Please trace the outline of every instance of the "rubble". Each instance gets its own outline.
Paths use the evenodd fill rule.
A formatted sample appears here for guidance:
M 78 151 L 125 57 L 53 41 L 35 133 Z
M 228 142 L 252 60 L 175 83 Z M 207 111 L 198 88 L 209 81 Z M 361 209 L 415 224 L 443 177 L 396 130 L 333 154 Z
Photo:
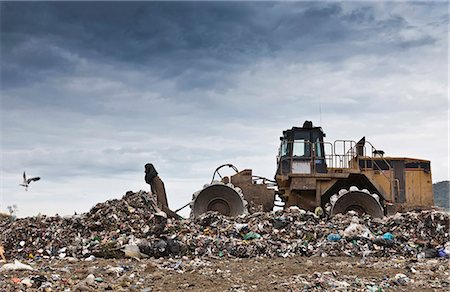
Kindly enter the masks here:
M 17 260 L 15 260 L 14 263 L 9 263 L 5 264 L 0 267 L 0 272 L 6 271 L 25 270 L 33 270 L 33 267 L 29 266 L 31 265 L 24 264 Z
M 174 220 L 150 207 L 145 200 L 147 193 L 143 191 L 137 193 L 129 192 L 120 200 L 112 200 L 97 204 L 89 212 L 68 217 L 54 216 L 38 216 L 12 220 L 7 217 L 0 217 L 1 244 L 8 260 L 17 262 L 4 264 L 0 269 L 0 281 L 21 289 L 36 288 L 47 291 L 62 291 L 69 288 L 73 291 L 110 290 L 134 290 L 151 291 L 155 281 L 163 279 L 165 274 L 199 273 L 204 276 L 227 278 L 233 273 L 227 268 L 230 261 L 251 261 L 251 269 L 256 269 L 258 264 L 268 258 L 272 259 L 268 265 L 275 260 L 293 261 L 298 257 L 303 258 L 305 267 L 317 271 L 312 273 L 304 272 L 267 283 L 267 290 L 274 286 L 285 290 L 294 289 L 326 289 L 382 291 L 390 287 L 420 287 L 449 288 L 450 282 L 443 280 L 430 280 L 438 274 L 448 278 L 448 256 L 450 252 L 449 231 L 449 213 L 431 210 L 403 213 L 379 219 L 349 213 L 328 218 L 297 208 L 267 212 L 258 212 L 231 218 L 212 212 L 205 213 L 195 219 Z M 349 276 L 334 269 L 351 270 L 355 267 L 377 269 L 391 268 L 393 273 L 377 279 Z M 230 291 L 261 290 L 260 284 L 243 282 L 236 274 L 236 282 L 227 286 Z M 329 258 L 339 258 L 342 262 L 356 260 L 346 267 L 333 260 L 333 270 L 321 270 L 320 265 Z M 172 289 L 203 289 L 195 283 L 185 282 Z M 8 269 L 13 266 L 26 267 L 24 271 Z M 212 269 L 212 261 L 218 261 Z M 310 264 L 311 260 L 320 264 Z
M 172 258 L 151 258 L 138 260 L 132 259 L 98 259 L 88 264 L 82 261 L 69 263 L 66 259 L 36 262 L 34 271 L 11 271 L 7 273 L 0 273 L 0 291 L 97 291 L 101 290 L 124 291 L 172 291 L 180 289 L 195 291 L 295 291 L 310 290 L 314 291 L 329 290 L 356 291 L 406 291 L 419 290 L 449 291 L 450 286 L 448 261 L 443 259 L 413 260 L 369 258 L 363 263 L 358 258 L 346 257 L 325 258 L 317 257 L 261 258 L 196 258 L 182 257 L 178 259 Z
M 6 259 L 4 255 L 4 247 L 0 245 L 0 255 L 1 259 L 0 261 L 6 262 Z
M 4 247 L 7 258 L 24 259 L 83 258 L 98 257 L 102 258 L 145 257 L 178 257 L 186 255 L 192 257 L 240 257 L 244 258 L 262 256 L 268 257 L 311 256 L 353 256 L 389 257 L 393 255 L 408 257 L 430 258 L 449 255 L 445 252 L 449 245 L 449 214 L 433 210 L 402 213 L 380 219 L 348 213 L 344 215 L 338 214 L 330 219 L 318 216 L 311 212 L 293 208 L 285 211 L 262 212 L 231 218 L 212 212 L 205 213 L 193 220 L 179 220 L 167 219 L 148 206 L 145 199 L 146 192 L 142 191 L 137 193 L 129 192 L 120 200 L 112 200 L 97 204 L 87 213 L 66 217 L 37 216 L 14 220 L 4 219 L 0 222 L 1 242 Z

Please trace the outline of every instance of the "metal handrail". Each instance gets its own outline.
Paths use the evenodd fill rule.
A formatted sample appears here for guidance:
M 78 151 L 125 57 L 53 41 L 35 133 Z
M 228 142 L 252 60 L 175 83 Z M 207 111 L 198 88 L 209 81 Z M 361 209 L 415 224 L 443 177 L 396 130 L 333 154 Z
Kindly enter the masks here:
M 339 168 L 351 168 L 350 166 L 350 162 L 355 156 L 355 150 L 353 150 L 356 146 L 356 142 L 352 140 L 335 140 L 333 144 L 335 159 L 339 158 L 340 166 Z M 342 153 L 342 154 L 336 154 L 337 144 L 341 144 L 343 148 Z M 347 144 L 348 146 L 348 151 L 347 148 Z
M 278 166 L 277 173 L 279 169 L 281 174 L 284 174 L 281 166 L 283 161 L 288 160 L 290 161 L 290 166 L 289 173 L 292 173 L 293 162 L 295 158 L 302 158 L 305 160 L 316 162 L 316 159 L 324 159 L 326 164 L 328 168 L 351 168 L 350 161 L 356 156 L 351 146 L 355 144 L 355 141 L 349 140 L 337 140 L 333 142 L 335 143 L 316 141 L 318 142 L 302 141 L 291 141 L 287 142 L 287 149 L 289 156 L 287 157 L 278 156 Z M 309 152 L 302 156 L 294 156 L 293 150 L 295 144 L 299 144 L 308 145 Z M 336 154 L 336 143 L 340 142 L 345 143 L 343 154 Z M 320 145 L 320 147 L 323 145 L 324 152 L 322 156 L 316 156 L 316 145 Z M 316 163 L 311 163 L 310 169 L 311 173 L 316 173 Z M 328 145 L 329 151 L 326 151 L 326 146 Z M 302 147 L 305 149 L 305 146 Z
M 371 155 L 372 153 L 371 157 L 370 155 L 372 163 L 376 165 L 378 169 L 378 170 L 382 170 L 381 167 L 379 166 L 373 158 L 374 158 L 373 154 L 376 149 L 369 141 L 365 141 L 365 143 L 371 146 Z M 381 157 L 383 162 L 388 166 L 390 172 L 391 169 L 392 171 L 392 167 L 390 163 L 383 157 Z M 394 181 L 391 179 L 393 179 L 391 175 L 389 178 L 388 178 L 383 171 L 380 172 L 392 183 Z M 364 150 L 365 152 L 365 147 Z
M 382 174 L 390 184 L 391 188 L 391 196 L 395 195 L 394 194 L 394 178 L 392 174 L 391 173 L 392 167 L 390 163 L 383 157 L 380 157 L 384 163 L 388 166 L 389 173 L 390 173 L 389 177 L 388 177 L 374 158 L 374 154 L 375 150 L 377 150 L 369 141 L 365 141 L 365 144 L 363 148 L 363 155 L 366 157 L 370 157 L 370 160 L 372 164 L 372 168 L 375 165 L 381 172 Z M 370 146 L 371 148 L 371 156 L 367 155 L 366 146 L 366 144 Z M 364 164 L 365 168 L 367 168 L 367 160 L 365 160 Z M 355 146 L 355 150 L 357 150 L 356 145 Z
M 397 187 L 398 199 L 400 196 L 400 183 L 399 179 L 394 178 L 395 186 Z M 393 198 L 396 203 L 397 201 L 397 199 L 396 199 L 394 191 L 393 192 L 393 196 L 390 198 Z
M 353 168 L 355 162 L 359 169 L 360 157 L 356 147 L 358 146 L 356 142 L 352 140 L 336 140 L 332 143 L 328 142 L 292 141 L 287 142 L 287 149 L 289 156 L 285 157 L 279 156 L 279 163 L 277 171 L 280 170 L 280 174 L 284 175 L 282 165 L 282 161 L 290 159 L 290 164 L 288 172 L 292 174 L 293 167 L 293 163 L 295 156 L 293 156 L 294 145 L 297 143 L 299 144 L 308 145 L 308 148 L 303 145 L 303 149 L 309 149 L 309 155 L 299 156 L 296 158 L 302 158 L 306 161 L 310 161 L 310 173 L 315 174 L 317 170 L 315 161 L 319 158 L 324 159 L 328 168 Z M 364 157 L 369 157 L 373 167 L 375 166 L 389 182 L 391 186 L 391 196 L 394 196 L 395 183 L 395 179 L 392 173 L 392 166 L 384 157 L 380 157 L 383 162 L 388 166 L 389 174 L 388 177 L 378 163 L 378 159 L 374 159 L 374 152 L 376 149 L 369 141 L 365 141 L 362 153 Z M 324 153 L 319 157 L 316 156 L 316 145 L 323 145 Z M 342 154 L 337 153 L 338 144 L 342 149 Z M 329 151 L 325 151 L 325 145 L 329 145 Z M 368 146 L 371 151 L 371 155 L 367 155 Z M 367 160 L 364 160 L 364 167 L 367 168 Z M 399 189 L 399 185 L 397 181 L 397 186 Z M 303 154 L 307 154 L 305 150 Z
M 312 161 L 318 158 L 324 159 L 329 168 L 352 168 L 353 159 L 355 164 L 359 166 L 359 156 L 356 148 L 358 144 L 353 140 L 336 140 L 332 143 L 328 142 L 292 141 L 287 142 L 287 148 L 288 152 L 292 152 L 294 148 L 294 144 L 299 144 L 308 145 L 309 149 L 309 155 L 298 156 L 298 158 L 302 157 L 306 160 Z M 365 141 L 365 143 L 370 146 L 372 155 L 367 155 L 367 148 L 365 144 L 363 151 L 363 156 L 372 158 L 369 160 L 380 170 L 382 169 L 378 163 L 374 160 L 373 153 L 376 149 L 369 141 Z M 281 167 L 281 161 L 288 159 L 290 160 L 290 172 L 292 172 L 292 163 L 295 157 L 292 153 L 288 157 L 283 158 L 279 155 L 279 167 Z M 316 156 L 316 144 L 323 145 L 324 151 L 323 155 L 319 157 Z M 388 167 L 390 171 L 392 167 L 386 159 L 382 158 L 383 161 Z M 338 145 L 339 143 L 342 149 L 341 154 L 337 152 Z M 315 174 L 315 164 L 314 162 L 311 171 Z M 325 151 L 325 145 L 329 145 L 329 151 Z M 383 172 L 381 173 L 387 178 L 385 179 L 392 180 Z M 367 169 L 367 162 L 365 162 L 365 166 Z

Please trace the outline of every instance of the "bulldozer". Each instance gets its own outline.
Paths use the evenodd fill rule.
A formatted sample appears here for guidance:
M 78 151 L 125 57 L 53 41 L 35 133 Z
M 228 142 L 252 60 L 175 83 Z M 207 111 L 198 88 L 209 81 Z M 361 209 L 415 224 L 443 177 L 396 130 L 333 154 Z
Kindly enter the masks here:
M 191 210 L 191 217 L 195 218 L 208 211 L 216 211 L 227 216 L 236 216 L 250 212 L 261 211 L 271 211 L 276 204 L 276 199 L 282 202 L 283 209 L 295 206 L 305 210 L 315 211 L 320 210 L 329 216 L 350 211 L 354 211 L 360 214 L 368 214 L 375 218 L 415 209 L 427 209 L 434 205 L 430 161 L 421 159 L 385 156 L 383 151 L 374 147 L 365 137 L 357 141 L 349 140 L 323 141 L 326 136 L 321 127 L 313 126 L 312 121 L 305 121 L 302 127 L 293 127 L 282 132 L 277 159 L 277 166 L 274 180 L 253 176 L 251 168 L 240 171 L 230 164 L 223 165 L 216 169 L 210 184 L 205 185 L 203 189 L 193 194 L 193 198 L 190 204 Z M 219 174 L 221 180 L 215 180 L 215 175 L 225 166 L 232 167 L 236 173 L 228 177 L 223 177 Z

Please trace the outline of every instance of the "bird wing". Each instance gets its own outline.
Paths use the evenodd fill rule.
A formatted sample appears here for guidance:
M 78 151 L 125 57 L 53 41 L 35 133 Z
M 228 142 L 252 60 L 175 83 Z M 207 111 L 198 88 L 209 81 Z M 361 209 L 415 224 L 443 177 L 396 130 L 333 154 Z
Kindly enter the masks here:
M 29 178 L 27 181 L 28 185 L 31 181 L 36 181 L 40 180 L 40 177 L 32 177 L 34 178 Z
M 25 171 L 23 173 L 23 183 L 26 184 L 27 182 Z

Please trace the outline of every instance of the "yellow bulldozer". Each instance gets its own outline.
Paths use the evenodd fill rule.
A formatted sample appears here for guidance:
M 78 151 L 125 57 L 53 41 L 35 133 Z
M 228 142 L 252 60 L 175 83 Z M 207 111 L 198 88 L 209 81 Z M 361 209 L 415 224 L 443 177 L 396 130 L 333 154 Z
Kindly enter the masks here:
M 283 207 L 297 206 L 303 209 L 314 211 L 319 207 L 330 216 L 352 210 L 362 214 L 368 214 L 374 217 L 381 217 L 401 211 L 429 208 L 434 205 L 430 161 L 421 159 L 385 156 L 383 151 L 376 148 L 364 137 L 357 142 L 350 140 L 337 140 L 333 142 L 324 141 L 325 134 L 321 127 L 316 127 L 309 121 L 305 121 L 302 127 L 296 127 L 283 131 L 277 159 L 277 168 L 274 180 L 253 176 L 251 168 L 239 172 L 235 167 L 236 174 L 229 177 L 223 177 L 219 180 L 213 180 L 201 190 L 195 193 L 191 202 L 191 217 L 196 217 L 210 210 L 217 211 L 228 216 L 234 216 L 246 213 L 251 210 L 269 211 L 273 209 L 277 195 L 283 203 Z M 224 165 L 215 170 L 215 175 L 221 167 L 233 165 Z

